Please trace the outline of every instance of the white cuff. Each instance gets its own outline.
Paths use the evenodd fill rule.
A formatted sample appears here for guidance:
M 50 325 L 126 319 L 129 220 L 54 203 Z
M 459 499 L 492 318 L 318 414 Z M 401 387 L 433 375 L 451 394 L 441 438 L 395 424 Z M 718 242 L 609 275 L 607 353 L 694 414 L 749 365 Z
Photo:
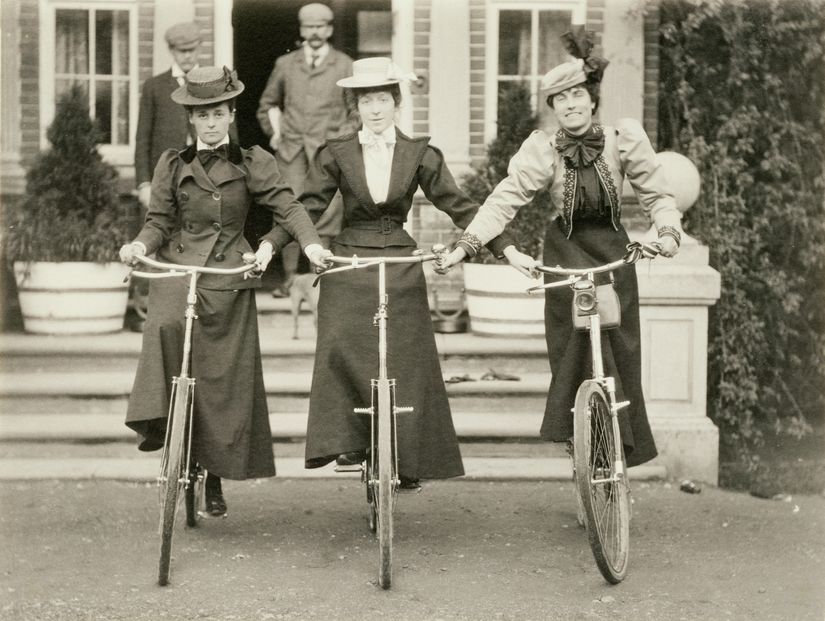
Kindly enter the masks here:
M 307 257 L 311 259 L 312 254 L 319 252 L 323 252 L 324 248 L 321 244 L 313 243 L 315 244 L 310 244 L 304 248 L 304 253 Z
M 141 247 L 144 255 L 147 254 L 147 248 L 145 244 L 142 242 L 136 240 L 132 242 L 132 245 L 137 245 Z

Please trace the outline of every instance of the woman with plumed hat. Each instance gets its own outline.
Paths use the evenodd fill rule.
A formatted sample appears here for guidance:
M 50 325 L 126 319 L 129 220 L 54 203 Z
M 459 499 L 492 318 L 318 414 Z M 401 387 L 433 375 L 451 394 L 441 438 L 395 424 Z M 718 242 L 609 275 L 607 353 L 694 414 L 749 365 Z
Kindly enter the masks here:
M 547 104 L 553 111 L 561 128 L 552 135 L 537 129 L 527 138 L 509 163 L 508 176 L 498 184 L 443 264 L 445 269 L 476 253 L 483 243 L 501 233 L 520 207 L 531 201 L 538 190 L 547 187 L 551 193 L 553 216 L 546 230 L 543 261 L 539 262 L 509 246 L 503 251 L 510 264 L 527 275 L 536 264 L 581 268 L 609 263 L 624 255 L 629 239 L 621 223 L 622 185 L 627 177 L 644 211 L 657 227 L 662 256 L 671 257 L 677 253 L 681 237 L 680 214 L 648 137 L 637 120 L 620 119 L 614 127 L 600 125 L 592 118 L 599 105 L 599 86 L 607 61 L 592 55 L 591 34 L 578 27 L 562 36 L 565 46 L 575 59 L 553 68 L 541 80 Z M 634 269 L 621 269 L 613 273 L 621 308 L 621 326 L 604 332 L 602 343 L 606 374 L 615 377 L 620 400 L 630 399 L 631 405 L 620 412 L 620 424 L 628 465 L 637 465 L 652 459 L 657 453 L 648 422 L 642 391 L 638 288 Z M 572 291 L 568 288 L 546 290 L 545 315 L 546 339 L 552 376 L 540 435 L 549 441 L 566 441 L 573 436 L 572 409 L 579 384 L 589 375 L 589 336 L 574 329 L 571 312 Z
M 417 244 L 404 228 L 417 190 L 421 188 L 428 199 L 462 229 L 468 225 L 479 207 L 457 187 L 440 151 L 429 143 L 429 137 L 409 138 L 393 124 L 401 101 L 400 83 L 416 76 L 402 72 L 389 58 L 367 58 L 353 63 L 353 75 L 339 81 L 352 108 L 358 111 L 362 129 L 345 137 L 329 140 L 318 151 L 300 200 L 317 219 L 339 189 L 344 203 L 344 227 L 331 244 L 335 256 L 411 256 Z M 341 465 L 360 464 L 370 443 L 370 418 L 353 412 L 353 408 L 371 405 L 370 379 L 378 377 L 378 337 L 372 321 L 378 304 L 377 275 L 373 270 L 354 270 L 324 276 L 320 284 L 317 345 L 310 399 L 305 462 L 308 468 L 323 466 L 335 459 Z M 402 488 L 418 488 L 418 480 L 460 476 L 464 472 L 436 347 L 422 266 L 418 264 L 387 264 L 387 291 L 390 307 L 388 326 L 388 376 L 397 380 L 397 404 L 414 407 L 414 412 L 397 418 L 399 474 Z M 491 240 L 490 249 L 501 256 L 502 239 Z M 275 247 L 280 247 L 289 238 L 284 232 Z
M 234 71 L 217 67 L 192 68 L 184 84 L 170 95 L 174 101 L 184 106 L 197 135 L 196 143 L 184 149 L 166 149 L 154 170 L 150 202 L 144 226 L 134 241 L 121 247 L 120 260 L 133 265 L 136 256 L 156 253 L 159 262 L 231 269 L 242 265 L 242 255 L 252 250 L 242 231 L 250 209 L 266 208 L 280 224 L 296 237 L 310 260 L 321 267 L 325 252 L 308 216 L 287 185 L 281 181 L 274 158 L 258 146 L 245 150 L 229 139 L 228 130 L 235 117 L 235 99 L 245 90 Z M 203 274 L 198 281 L 197 316 L 192 335 L 191 375 L 197 379 L 194 402 L 193 450 L 198 464 L 209 472 L 205 484 L 207 511 L 214 516 L 227 513 L 220 478 L 237 479 L 273 476 L 275 472 L 265 388 L 263 382 L 254 292 L 261 280 L 240 275 Z M 151 280 L 142 349 L 125 423 L 139 434 L 139 450 L 157 450 L 163 446 L 172 378 L 181 368 L 188 280 L 182 279 Z M 264 270 L 272 256 L 273 243 L 264 235 L 255 254 L 258 269 Z

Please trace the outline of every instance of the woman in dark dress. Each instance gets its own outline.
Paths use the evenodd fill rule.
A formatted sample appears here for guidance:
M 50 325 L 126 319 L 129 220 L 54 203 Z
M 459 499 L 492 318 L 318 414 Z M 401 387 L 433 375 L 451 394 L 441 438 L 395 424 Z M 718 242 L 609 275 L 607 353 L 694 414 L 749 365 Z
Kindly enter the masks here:
M 364 126 L 359 132 L 327 142 L 318 152 L 300 200 L 316 219 L 339 189 L 344 201 L 344 229 L 334 238 L 331 250 L 339 256 L 410 256 L 417 244 L 403 228 L 419 186 L 434 206 L 448 215 L 461 229 L 467 226 L 479 207 L 458 188 L 439 150 L 429 144 L 429 137 L 409 138 L 394 126 L 393 119 L 401 100 L 399 84 L 404 78 L 388 58 L 370 58 L 354 62 L 352 76 L 339 82 L 356 108 Z M 370 442 L 370 418 L 353 413 L 353 408 L 371 405 L 370 379 L 378 377 L 378 334 L 372 322 L 378 303 L 376 270 L 352 270 L 323 277 L 320 284 L 317 345 L 307 433 L 306 466 L 314 469 L 335 460 L 340 464 L 360 463 Z M 414 412 L 397 418 L 399 471 L 402 487 L 417 487 L 419 479 L 456 477 L 464 472 L 435 343 L 423 269 L 420 264 L 388 264 L 387 269 L 387 290 L 389 302 L 388 341 L 388 376 L 397 380 L 397 404 L 414 407 Z M 496 238 L 488 245 L 498 255 L 505 242 Z M 284 235 L 275 246 L 280 248 L 286 239 Z
M 243 84 L 227 68 L 205 67 L 191 70 L 184 85 L 171 94 L 174 101 L 185 106 L 199 138 L 188 148 L 164 151 L 153 174 L 151 198 L 145 223 L 135 241 L 120 248 L 121 261 L 133 265 L 135 256 L 155 253 L 161 262 L 222 268 L 240 267 L 242 254 L 252 251 L 243 234 L 247 214 L 255 205 L 272 211 L 273 217 L 298 239 L 310 259 L 320 267 L 326 254 L 307 214 L 288 187 L 281 182 L 273 156 L 258 147 L 243 149 L 228 139 L 228 129 L 234 118 L 235 99 L 243 90 Z M 261 362 L 254 291 L 261 279 L 207 274 L 198 278 L 197 315 L 192 337 L 191 375 L 198 380 L 194 395 L 193 449 L 199 465 L 209 471 L 205 486 L 208 513 L 223 516 L 227 511 L 220 478 L 239 479 L 274 476 L 275 470 Z M 151 280 L 141 354 L 125 423 L 140 435 L 139 450 L 157 450 L 163 446 L 172 378 L 181 368 L 188 279 Z M 273 244 L 264 237 L 255 256 L 262 271 L 271 259 Z
M 672 257 L 678 250 L 681 235 L 680 214 L 653 149 L 639 122 L 622 118 L 615 127 L 601 126 L 591 118 L 598 107 L 600 79 L 608 61 L 590 55 L 592 43 L 582 30 L 562 37 L 574 60 L 557 66 L 543 77 L 542 88 L 561 128 L 551 136 L 540 130 L 531 133 L 509 163 L 508 176 L 498 184 L 443 265 L 445 269 L 475 253 L 485 241 L 501 233 L 520 207 L 529 202 L 538 190 L 549 186 L 555 213 L 546 231 L 542 263 L 510 247 L 503 250 L 510 264 L 527 275 L 536 264 L 579 268 L 604 264 L 623 256 L 629 239 L 621 223 L 621 190 L 625 177 L 630 181 L 643 209 L 657 227 L 663 256 Z M 621 431 L 629 466 L 643 463 L 658 455 L 647 418 L 642 391 L 638 288 L 634 269 L 621 269 L 613 273 L 621 308 L 622 326 L 604 332 L 602 343 L 606 374 L 616 378 L 619 400 L 630 399 L 631 405 L 620 413 Z M 573 424 L 571 410 L 579 384 L 589 375 L 589 334 L 574 330 L 571 311 L 572 290 L 564 288 L 546 290 L 545 319 L 547 347 L 552 376 L 540 436 L 551 441 L 566 441 L 572 436 Z

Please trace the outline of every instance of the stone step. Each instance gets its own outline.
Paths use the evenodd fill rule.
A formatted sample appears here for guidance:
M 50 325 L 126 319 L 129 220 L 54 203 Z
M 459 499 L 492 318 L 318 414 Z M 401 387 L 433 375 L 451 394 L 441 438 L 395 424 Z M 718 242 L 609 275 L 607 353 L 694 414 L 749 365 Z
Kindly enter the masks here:
M 159 453 L 139 453 L 132 443 L 116 443 L 70 445 L 49 443 L 16 443 L 0 442 L 0 480 L 74 480 L 105 479 L 126 480 L 150 483 L 155 481 L 159 466 Z M 491 480 L 570 480 L 572 476 L 570 461 L 561 445 L 538 442 L 525 444 L 506 443 L 486 444 L 462 443 L 461 448 L 466 474 L 464 479 Z M 287 478 L 359 478 L 359 473 L 336 473 L 332 464 L 322 468 L 308 470 L 303 467 L 303 443 L 275 443 L 274 448 L 278 477 Z M 630 469 L 629 474 L 632 481 L 663 479 L 667 474 L 663 466 L 644 465 Z
M 134 380 L 134 373 L 127 371 L 96 371 L 92 373 L 72 370 L 68 371 L 46 371 L 40 372 L 24 371 L 0 373 L 0 398 L 21 398 L 66 397 L 90 399 L 103 399 L 128 396 Z M 489 380 L 464 381 L 446 384 L 449 396 L 487 395 L 491 396 L 526 395 L 545 395 L 550 381 L 549 374 L 537 373 L 522 373 L 517 381 Z M 278 372 L 265 372 L 264 379 L 268 395 L 297 396 L 308 395 L 311 383 L 311 374 L 304 372 Z
M 0 413 L 0 441 L 69 442 L 106 442 L 131 440 L 136 436 L 124 423 L 125 408 L 120 412 L 46 413 Z M 484 413 L 463 411 L 453 408 L 453 421 L 459 438 L 490 439 L 537 439 L 544 409 L 527 412 Z M 306 436 L 307 415 L 305 411 L 271 413 L 269 418 L 273 439 L 302 439 Z

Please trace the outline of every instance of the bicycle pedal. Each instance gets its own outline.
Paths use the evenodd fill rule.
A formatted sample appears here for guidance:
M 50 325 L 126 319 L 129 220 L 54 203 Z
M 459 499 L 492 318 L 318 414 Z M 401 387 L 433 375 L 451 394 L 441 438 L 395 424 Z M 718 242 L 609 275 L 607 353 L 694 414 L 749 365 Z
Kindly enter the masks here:
M 336 465 L 334 469 L 335 473 L 361 473 L 363 470 L 363 466 L 359 464 L 353 465 Z
M 411 413 L 415 410 L 413 406 L 395 406 L 393 409 L 394 413 L 397 414 Z
M 623 401 L 615 404 L 614 409 L 614 411 L 618 412 L 621 409 L 626 407 L 630 405 L 630 401 Z

